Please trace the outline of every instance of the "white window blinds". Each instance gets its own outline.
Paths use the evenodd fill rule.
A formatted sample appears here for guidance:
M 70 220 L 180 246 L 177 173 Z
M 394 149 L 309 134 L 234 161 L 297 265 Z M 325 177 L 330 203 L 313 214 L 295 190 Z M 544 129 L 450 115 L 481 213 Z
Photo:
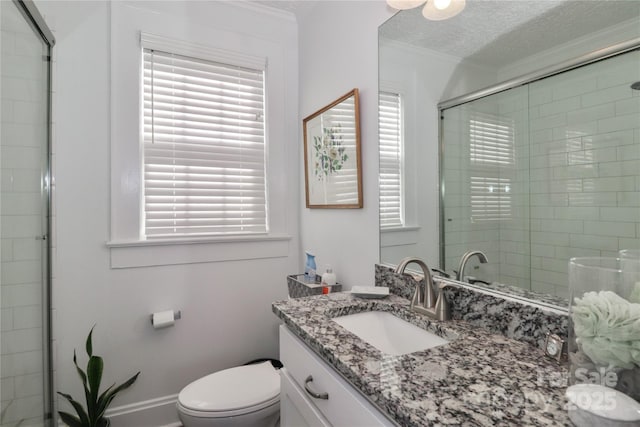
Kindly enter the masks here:
M 235 66 L 155 50 L 143 49 L 143 113 L 144 119 L 143 142 L 143 199 L 144 216 L 143 233 L 148 238 L 232 234 L 265 233 L 267 229 L 267 215 L 265 173 L 265 106 L 264 71 Z
M 403 162 L 402 121 L 401 98 L 399 94 L 380 91 L 379 98 L 380 182 L 380 224 L 381 228 L 399 227 L 404 225 L 403 204 Z
M 474 112 L 469 121 L 471 175 L 470 180 L 471 216 L 474 221 L 484 221 L 507 220 L 512 217 L 512 180 L 515 175 L 515 140 L 513 119 L 484 113 Z

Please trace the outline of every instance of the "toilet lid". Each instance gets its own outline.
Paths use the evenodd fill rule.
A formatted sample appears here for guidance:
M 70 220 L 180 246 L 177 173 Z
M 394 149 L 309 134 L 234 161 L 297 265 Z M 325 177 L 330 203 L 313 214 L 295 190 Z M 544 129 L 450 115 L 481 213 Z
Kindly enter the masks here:
M 198 411 L 230 411 L 255 406 L 275 398 L 280 393 L 280 377 L 276 370 L 269 361 L 258 364 L 240 366 L 216 372 L 193 382 L 184 388 L 178 396 L 179 403 L 186 408 Z

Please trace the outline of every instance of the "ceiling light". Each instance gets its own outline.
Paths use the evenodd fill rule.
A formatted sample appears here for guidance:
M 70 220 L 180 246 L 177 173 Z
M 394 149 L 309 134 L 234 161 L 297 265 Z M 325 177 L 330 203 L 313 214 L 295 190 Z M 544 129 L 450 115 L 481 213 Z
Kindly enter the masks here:
M 403 10 L 415 8 L 419 6 L 424 3 L 425 0 L 387 0 L 387 4 L 393 8 L 401 10 Z
M 436 21 L 448 19 L 460 13 L 465 8 L 466 0 L 429 0 L 423 9 L 422 13 L 425 18 Z M 440 8 L 440 4 L 445 4 L 444 8 Z
M 428 0 L 423 9 L 422 13 L 425 18 L 436 21 L 450 18 L 458 14 L 465 8 L 466 0 Z M 387 4 L 393 8 L 403 10 L 415 8 L 423 4 L 426 0 L 387 0 Z

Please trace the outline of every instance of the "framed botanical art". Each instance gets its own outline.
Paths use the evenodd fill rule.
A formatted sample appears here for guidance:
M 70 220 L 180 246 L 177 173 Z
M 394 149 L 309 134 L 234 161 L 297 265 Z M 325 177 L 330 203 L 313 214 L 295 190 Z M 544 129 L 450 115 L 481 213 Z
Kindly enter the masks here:
M 358 88 L 353 90 L 303 120 L 306 203 L 307 208 L 363 208 L 359 113 Z

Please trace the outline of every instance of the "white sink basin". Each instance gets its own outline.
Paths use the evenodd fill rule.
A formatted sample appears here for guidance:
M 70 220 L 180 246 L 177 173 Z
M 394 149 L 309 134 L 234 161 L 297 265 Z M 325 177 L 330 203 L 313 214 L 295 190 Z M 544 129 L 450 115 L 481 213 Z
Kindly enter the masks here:
M 402 355 L 443 345 L 450 342 L 434 334 L 405 321 L 387 312 L 372 311 L 337 317 L 332 320 L 377 349 L 384 353 L 391 355 Z

